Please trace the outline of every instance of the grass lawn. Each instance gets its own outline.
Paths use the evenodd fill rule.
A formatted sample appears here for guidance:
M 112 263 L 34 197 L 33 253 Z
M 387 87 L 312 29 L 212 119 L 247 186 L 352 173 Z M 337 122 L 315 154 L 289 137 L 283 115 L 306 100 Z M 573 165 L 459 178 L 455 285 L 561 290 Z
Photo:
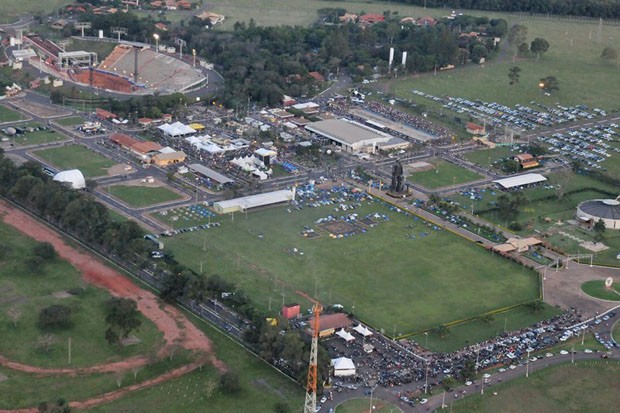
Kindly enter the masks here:
M 72 38 L 72 43 L 67 46 L 67 51 L 82 51 L 84 50 L 97 53 L 98 59 L 101 63 L 112 51 L 117 45 L 117 43 L 110 43 L 104 42 L 83 40 Z M 88 37 L 88 30 L 85 30 L 85 33 Z
M 605 280 L 592 280 L 584 283 L 581 286 L 582 291 L 591 296 L 597 298 L 610 301 L 620 301 L 620 287 L 617 283 L 613 284 L 611 289 L 605 288 Z
M 166 246 L 173 251 L 177 260 L 199 271 L 201 261 L 206 262 L 207 274 L 218 274 L 238 284 L 255 302 L 259 309 L 267 311 L 269 302 L 296 301 L 308 309 L 310 303 L 295 291 L 300 290 L 320 300 L 324 305 L 339 303 L 375 328 L 405 334 L 428 329 L 452 321 L 474 316 L 506 306 L 530 301 L 538 297 L 538 276 L 533 272 L 492 254 L 480 247 L 448 232 L 435 230 L 423 221 L 391 210 L 379 201 L 364 201 L 355 211 L 361 218 L 372 213 L 384 214 L 390 218 L 364 233 L 341 239 L 332 239 L 325 233 L 311 240 L 299 235 L 305 226 L 313 227 L 316 220 L 334 213 L 333 205 L 299 211 L 283 207 L 271 208 L 222 218 L 220 228 L 182 234 L 166 240 Z M 206 252 L 201 251 L 206 244 Z
M 620 386 L 620 362 L 609 360 L 596 360 L 585 362 L 579 362 L 554 366 L 532 373 L 529 378 L 521 377 L 511 381 L 494 385 L 493 391 L 489 391 L 482 395 L 478 394 L 467 397 L 451 405 L 450 410 L 456 412 L 522 412 L 527 402 L 527 412 L 609 412 L 616 411 L 620 401 L 620 394 L 617 390 Z
M 613 327 L 612 331 L 612 335 L 615 341 L 618 343 L 620 342 L 620 322 L 616 321 Z
M 0 393 L 4 396 L 0 400 L 0 409 L 7 408 L 16 408 L 35 407 L 42 401 L 55 402 L 60 396 L 68 401 L 77 400 L 82 400 L 116 390 L 120 387 L 128 386 L 160 375 L 171 369 L 188 363 L 191 356 L 186 352 L 180 352 L 175 355 L 172 360 L 165 358 L 142 368 L 136 371 L 136 377 L 132 370 L 122 373 L 114 373 L 83 375 L 74 377 L 68 376 L 53 376 L 43 377 L 4 368 L 0 368 L 0 372 L 9 378 L 0 383 Z
M 22 13 L 49 13 L 69 3 L 65 0 L 49 0 L 45 2 L 41 2 L 40 0 L 3 0 L 2 4 L 3 8 L 3 16 L 0 20 L 3 23 L 9 23 L 16 20 L 16 16 Z
M 504 333 L 504 331 L 513 331 L 526 327 L 544 319 L 550 318 L 562 312 L 553 306 L 545 304 L 542 310 L 538 312 L 532 312 L 529 308 L 521 307 L 502 313 L 493 315 L 493 321 L 489 323 L 485 323 L 478 319 L 473 320 L 465 323 L 453 326 L 449 328 L 449 335 L 442 339 L 435 333 L 429 331 L 428 338 L 428 348 L 435 352 L 451 352 L 464 347 L 469 344 L 483 341 Z M 411 338 L 422 346 L 426 346 L 426 334 L 419 334 Z
M 57 123 L 63 126 L 71 126 L 80 125 L 84 123 L 84 119 L 82 117 L 78 116 L 70 116 L 72 117 L 61 118 L 54 121 Z
M 492 149 L 482 149 L 467 153 L 463 154 L 463 158 L 473 163 L 485 168 L 489 168 L 497 160 L 505 158 L 509 156 L 518 154 L 520 152 L 511 146 L 499 146 Z
M 22 119 L 22 114 L 18 112 L 8 108 L 4 105 L 0 105 L 0 123 L 10 122 L 15 121 L 17 121 Z
M 161 343 L 161 334 L 149 320 L 142 318 L 142 327 L 134 333 L 143 342 L 139 344 L 118 349 L 107 344 L 104 337 L 106 327 L 104 302 L 111 297 L 107 292 L 83 283 L 74 267 L 59 259 L 45 264 L 43 268 L 35 273 L 24 264 L 24 260 L 31 255 L 31 250 L 36 242 L 6 225 L 0 223 L 0 240 L 3 256 L 0 260 L 0 339 L 0 354 L 8 358 L 22 363 L 48 367 L 69 367 L 67 358 L 68 350 L 68 338 L 72 340 L 72 367 L 87 366 L 108 361 L 118 360 L 140 354 L 152 354 Z M 38 327 L 38 317 L 40 310 L 53 304 L 63 304 L 74 310 L 72 316 L 73 328 L 44 331 Z M 46 333 L 53 333 L 58 340 L 50 352 L 44 353 L 37 348 L 37 338 Z M 15 327 L 8 317 L 7 310 L 12 307 L 16 308 L 22 313 Z M 56 298 L 51 294 L 77 288 L 81 293 L 67 298 Z
M 431 162 L 435 168 L 427 171 L 415 172 L 407 177 L 408 181 L 425 187 L 431 189 L 465 183 L 477 180 L 483 178 L 481 175 L 467 169 L 443 160 L 436 159 Z
M 501 16 L 508 19 L 510 26 L 517 21 L 528 28 L 527 43 L 538 37 L 546 38 L 550 45 L 549 51 L 539 59 L 520 59 L 516 62 L 512 61 L 512 51 L 506 49 L 503 56 L 493 58 L 483 65 L 472 65 L 456 70 L 411 76 L 399 76 L 398 81 L 390 81 L 391 90 L 399 97 L 412 100 L 416 103 L 427 105 L 431 101 L 411 93 L 412 88 L 437 96 L 449 95 L 513 105 L 517 103 L 527 104 L 532 100 L 552 106 L 557 102 L 564 105 L 584 104 L 591 107 L 598 107 L 609 110 L 619 108 L 616 97 L 620 89 L 620 83 L 613 80 L 617 77 L 618 69 L 600 58 L 601 52 L 606 45 L 616 49 L 620 48 L 620 27 L 603 25 L 599 41 L 598 22 L 576 24 L 568 22 L 563 22 L 556 18 L 544 19 L 521 16 L 515 17 L 481 11 L 466 14 L 493 16 Z M 539 79 L 551 75 L 558 78 L 560 90 L 544 97 L 538 87 Z M 515 65 L 521 68 L 519 84 L 510 86 L 507 78 L 508 69 Z M 509 48 L 504 39 L 502 47 Z M 380 89 L 384 85 L 376 84 Z
M 74 169 L 80 169 L 86 178 L 90 178 L 105 175 L 107 174 L 107 170 L 115 164 L 115 162 L 98 154 L 83 146 L 72 144 L 64 146 L 40 150 L 35 151 L 36 155 L 61 170 Z
M 337 406 L 335 413 L 368 413 L 370 405 L 370 398 L 357 398 L 348 400 Z M 403 412 L 400 408 L 383 400 L 373 398 L 372 403 L 373 407 L 373 411 L 380 412 Z
M 105 186 L 104 189 L 113 196 L 117 198 L 132 207 L 138 208 L 165 202 L 181 199 L 181 196 L 175 192 L 170 190 L 165 187 L 150 187 L 119 185 L 112 185 L 110 186 Z
M 16 135 L 10 139 L 11 141 L 20 146 L 37 145 L 48 143 L 65 141 L 70 139 L 68 136 L 58 133 L 54 130 L 49 129 L 45 130 L 37 130 L 30 132 L 26 132 L 21 135 Z M 19 126 L 23 128 L 31 127 L 34 128 L 42 126 L 36 123 L 27 123 Z
M 217 394 L 207 400 L 204 396 L 202 390 L 208 381 L 217 380 L 217 373 L 211 368 L 205 368 L 201 371 L 196 371 L 181 378 L 147 389 L 133 393 L 119 400 L 88 410 L 94 413 L 138 412 L 151 411 L 172 412 L 181 411 L 190 413 L 204 412 L 208 404 L 208 411 L 219 412 L 272 412 L 276 402 L 280 401 L 288 404 L 291 412 L 298 411 L 304 400 L 304 389 L 257 358 L 205 323 L 189 315 L 190 320 L 203 330 L 213 343 L 218 358 L 224 362 L 233 371 L 238 372 L 241 385 L 241 391 L 235 395 Z

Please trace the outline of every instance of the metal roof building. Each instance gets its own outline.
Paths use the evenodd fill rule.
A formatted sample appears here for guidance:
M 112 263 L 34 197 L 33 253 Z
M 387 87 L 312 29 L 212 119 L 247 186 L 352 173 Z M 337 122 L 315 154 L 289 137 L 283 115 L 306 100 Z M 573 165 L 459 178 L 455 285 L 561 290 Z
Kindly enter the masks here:
M 232 183 L 234 182 L 234 180 L 207 167 L 203 165 L 196 163 L 188 165 L 189 169 L 193 172 L 199 174 L 216 182 L 223 185 L 223 184 Z
M 580 203 L 577 208 L 576 217 L 582 221 L 595 223 L 602 219 L 607 229 L 620 229 L 620 201 L 617 199 L 595 199 Z
M 280 190 L 276 191 L 254 195 L 228 200 L 216 202 L 213 205 L 214 210 L 219 214 L 231 213 L 245 211 L 253 208 L 281 203 L 288 202 L 294 199 L 295 194 L 294 190 Z
M 492 181 L 497 184 L 501 187 L 505 189 L 510 189 L 514 188 L 533 184 L 543 182 L 548 179 L 542 175 L 533 173 L 525 174 L 502 179 Z
M 394 149 L 405 148 L 409 146 L 409 142 L 350 120 L 342 119 L 330 119 L 312 123 L 304 127 L 308 130 L 331 140 L 347 151 L 356 152 L 362 151 L 367 152 L 374 152 L 378 149 Z

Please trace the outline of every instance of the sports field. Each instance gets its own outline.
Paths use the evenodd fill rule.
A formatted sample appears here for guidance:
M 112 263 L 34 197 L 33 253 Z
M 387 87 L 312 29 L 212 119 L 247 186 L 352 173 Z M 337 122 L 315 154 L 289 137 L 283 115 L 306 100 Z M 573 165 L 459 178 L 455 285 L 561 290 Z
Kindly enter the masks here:
M 237 283 L 256 303 L 261 310 L 267 311 L 271 301 L 273 314 L 281 301 L 302 303 L 308 309 L 309 303 L 297 290 L 318 298 L 324 305 L 340 303 L 366 323 L 386 331 L 405 334 L 430 328 L 452 321 L 473 316 L 506 306 L 530 301 L 538 297 L 538 278 L 535 273 L 490 253 L 479 246 L 413 217 L 392 210 L 378 201 L 364 201 L 354 212 L 334 212 L 334 205 L 298 210 L 286 207 L 273 208 L 221 218 L 222 227 L 200 232 L 192 232 L 171 238 L 165 242 L 179 261 L 199 271 L 201 260 L 206 264 L 206 274 L 218 274 Z M 328 232 L 350 224 L 343 223 L 328 229 L 315 225 L 315 220 L 329 216 L 354 213 L 361 219 L 369 214 L 385 215 L 390 221 L 380 219 L 373 228 L 357 221 L 358 227 L 367 228 L 367 232 L 337 239 L 330 237 Z M 301 234 L 305 226 L 315 229 L 319 237 L 305 238 Z
M 41 130 L 36 130 L 19 135 L 16 135 L 10 139 L 17 145 L 26 146 L 65 141 L 70 139 L 68 136 L 58 133 L 54 130 L 48 128 Z M 42 125 L 35 123 L 28 123 L 19 126 L 24 129 L 29 128 L 41 128 Z
M 180 195 L 164 187 L 125 185 L 113 185 L 109 186 L 105 186 L 104 189 L 113 196 L 117 198 L 132 207 L 139 208 L 147 206 L 181 199 Z
M 410 182 L 421 185 L 426 188 L 431 189 L 455 185 L 482 179 L 483 177 L 476 173 L 470 170 L 440 159 L 436 159 L 431 162 L 435 168 L 429 170 L 414 172 L 406 178 Z
M 48 13 L 53 10 L 58 10 L 59 7 L 64 6 L 69 3 L 65 0 L 46 0 L 44 3 L 39 0 L 2 0 L 3 13 L 1 18 L 0 16 L 0 23 L 9 23 L 14 22 L 19 14 L 26 13 Z
M 83 146 L 74 144 L 35 151 L 36 155 L 60 170 L 76 169 L 80 169 L 86 178 L 96 177 L 106 175 L 108 169 L 116 164 L 115 162 L 98 154 Z
M 456 412 L 523 412 L 526 404 L 526 410 L 533 413 L 562 412 L 615 412 L 620 404 L 620 394 L 617 390 L 620 386 L 620 362 L 608 360 L 595 360 L 586 362 L 578 362 L 573 365 L 569 364 L 564 364 L 547 368 L 530 374 L 529 378 L 522 377 L 505 383 L 494 385 L 491 391 L 485 391 L 484 395 L 476 394 L 451 404 L 450 410 Z

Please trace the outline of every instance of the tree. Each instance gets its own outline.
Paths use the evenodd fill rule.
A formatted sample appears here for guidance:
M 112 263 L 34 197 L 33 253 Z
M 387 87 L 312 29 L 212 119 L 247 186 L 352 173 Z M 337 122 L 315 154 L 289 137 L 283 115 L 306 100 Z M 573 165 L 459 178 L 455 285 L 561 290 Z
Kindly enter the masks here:
M 538 300 L 531 302 L 528 304 L 528 308 L 533 312 L 535 313 L 541 311 L 544 307 L 542 301 Z
M 38 337 L 37 342 L 37 348 L 46 353 L 50 352 L 52 350 L 53 346 L 56 342 L 56 336 L 52 334 L 46 334 Z
M 452 390 L 457 383 L 456 379 L 450 376 L 447 376 L 442 379 L 442 385 L 445 390 L 449 392 L 451 390 Z
M 107 311 L 106 322 L 109 326 L 106 332 L 106 339 L 110 344 L 119 342 L 128 336 L 130 332 L 140 327 L 141 323 L 140 315 L 135 301 L 130 299 L 124 298 L 112 297 L 106 303 Z
M 530 51 L 536 54 L 537 56 L 537 60 L 539 59 L 541 54 L 547 52 L 550 46 L 547 40 L 543 38 L 535 38 L 531 43 L 530 47 Z
M 40 327 L 45 328 L 66 328 L 72 326 L 71 316 L 72 310 L 68 307 L 60 304 L 56 304 L 45 308 L 40 311 L 39 316 L 39 323 Z
M 239 377 L 236 373 L 231 371 L 227 371 L 220 376 L 220 386 L 223 392 L 229 394 L 237 393 L 241 388 Z
M 445 325 L 441 325 L 435 329 L 435 333 L 442 339 L 446 338 L 450 333 L 450 332 L 449 328 Z
M 527 37 L 527 32 L 528 30 L 526 26 L 518 24 L 514 24 L 509 30 L 508 35 L 508 41 L 513 47 L 517 47 L 526 41 Z
M 543 90 L 549 93 L 553 91 L 559 91 L 559 83 L 556 77 L 554 76 L 548 76 L 540 79 L 539 83 L 539 87 Z
M 596 242 L 600 242 L 604 239 L 604 235 L 606 228 L 605 222 L 601 219 L 600 219 L 594 224 L 593 229 L 595 233 L 594 239 Z
M 515 205 L 507 195 L 502 195 L 498 197 L 496 204 L 500 218 L 505 221 L 510 221 L 514 220 L 517 216 L 519 212 Z
M 616 50 L 614 48 L 610 47 L 605 47 L 602 52 L 601 54 L 601 58 L 602 58 L 609 61 L 615 60 L 618 58 L 618 54 Z
M 56 258 L 57 253 L 52 244 L 48 242 L 39 242 L 33 247 L 32 254 L 39 257 L 46 261 L 50 261 Z
M 491 324 L 495 319 L 493 315 L 489 314 L 483 316 L 481 316 L 480 319 L 484 324 Z
M 476 63 L 480 63 L 485 59 L 488 57 L 488 49 L 482 44 L 477 44 L 472 48 L 471 55 L 471 60 Z
M 517 66 L 513 66 L 508 70 L 509 84 L 512 85 L 518 83 L 519 83 L 521 68 Z
M 20 309 L 19 308 L 15 306 L 10 306 L 12 307 L 8 308 L 6 312 L 7 316 L 12 323 L 14 327 L 17 327 L 17 324 L 20 319 L 22 314 Z

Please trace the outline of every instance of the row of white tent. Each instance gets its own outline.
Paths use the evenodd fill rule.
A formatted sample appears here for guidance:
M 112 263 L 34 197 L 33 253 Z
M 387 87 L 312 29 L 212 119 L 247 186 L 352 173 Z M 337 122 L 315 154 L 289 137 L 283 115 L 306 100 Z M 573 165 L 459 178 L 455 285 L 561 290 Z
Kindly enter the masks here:
M 372 331 L 371 331 L 366 327 L 360 324 L 356 326 L 352 329 L 364 337 L 367 337 L 373 335 Z M 336 335 L 348 342 L 355 340 L 355 336 L 348 332 L 344 330 L 344 328 L 336 332 Z

